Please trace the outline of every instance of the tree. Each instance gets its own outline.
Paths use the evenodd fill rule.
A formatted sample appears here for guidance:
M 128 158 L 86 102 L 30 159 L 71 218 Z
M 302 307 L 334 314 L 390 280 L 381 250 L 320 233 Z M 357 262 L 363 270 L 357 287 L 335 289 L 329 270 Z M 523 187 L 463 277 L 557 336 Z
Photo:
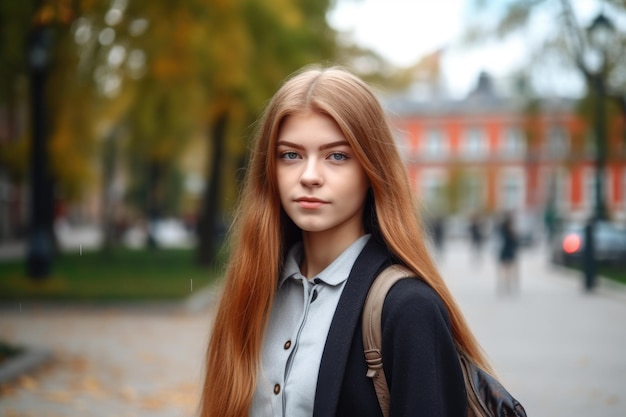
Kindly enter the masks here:
M 45 0 L 38 6 L 32 1 L 4 3 L 2 13 L 13 7 L 4 22 L 20 21 L 15 30 L 24 40 L 33 15 L 42 16 L 54 23 L 54 64 L 50 71 L 50 83 L 46 86 L 51 121 L 49 147 L 51 171 L 56 184 L 56 195 L 65 200 L 78 200 L 99 178 L 102 183 L 103 222 L 108 242 L 113 218 L 111 184 L 117 170 L 123 167 L 131 184 L 127 201 L 146 217 L 154 219 L 176 210 L 176 191 L 179 187 L 179 156 L 191 137 L 201 135 L 207 139 L 206 185 L 200 208 L 198 261 L 210 265 L 215 255 L 215 225 L 227 221 L 224 217 L 237 195 L 237 176 L 228 174 L 243 166 L 250 129 L 262 106 L 288 74 L 307 64 L 323 62 L 349 62 L 347 48 L 337 49 L 336 32 L 327 25 L 326 14 L 332 0 L 244 0 L 236 2 L 205 0 L 182 0 L 174 3 L 143 0 L 89 1 Z M 2 42 L 0 59 L 13 59 L 9 46 L 16 42 Z M 361 57 L 370 53 L 353 47 L 352 53 Z M 387 67 L 380 57 L 374 57 L 383 73 Z M 15 61 L 25 61 L 24 53 L 19 52 Z M 10 72 L 24 77 L 26 69 Z M 369 76 L 384 81 L 374 70 Z M 20 155 L 20 148 L 14 147 L 12 155 Z M 24 162 L 11 168 L 17 173 Z M 1 85 L 13 85 L 12 80 Z
M 211 162 L 208 168 L 207 183 L 201 207 L 199 229 L 198 261 L 205 265 L 212 264 L 215 254 L 215 225 L 220 219 L 220 200 L 224 179 L 234 176 L 223 174 L 224 162 L 229 159 L 225 154 L 229 143 L 238 142 L 236 138 L 250 135 L 243 126 L 249 126 L 256 117 L 263 102 L 269 98 L 286 76 L 303 65 L 323 61 L 334 61 L 334 33 L 327 24 L 325 16 L 330 3 L 326 0 L 309 1 L 301 0 L 286 0 L 275 2 L 267 2 L 260 0 L 248 0 L 232 6 L 231 10 L 225 8 L 214 14 L 213 20 L 204 26 L 222 34 L 222 43 L 216 44 L 210 43 L 203 65 L 203 85 L 209 96 L 206 118 L 210 142 Z M 230 146 L 238 151 L 229 157 L 236 159 L 235 165 L 245 158 L 241 153 L 246 146 Z
M 50 272 L 55 243 L 53 228 L 54 213 L 54 189 L 55 179 L 51 171 L 50 144 L 51 132 L 56 128 L 53 123 L 55 106 L 52 105 L 56 96 L 50 93 L 49 80 L 55 66 L 58 66 L 59 46 L 56 38 L 63 34 L 72 18 L 71 10 L 66 2 L 53 2 L 45 3 L 39 1 L 27 3 L 23 8 L 15 5 L 2 9 L 3 18 L 16 16 L 19 26 L 9 26 L 12 30 L 6 33 L 24 49 L 16 51 L 9 48 L 2 50 L 2 58 L 17 65 L 8 68 L 6 79 L 18 79 L 28 73 L 30 99 L 28 107 L 30 111 L 28 135 L 31 139 L 30 144 L 30 182 L 31 186 L 30 209 L 29 242 L 26 266 L 29 277 L 36 280 L 46 278 Z M 16 104 L 11 95 L 12 91 L 10 84 L 6 90 L 9 108 Z M 12 125 L 13 115 L 10 115 L 8 124 Z M 24 20 L 27 15 L 30 19 Z
M 18 110 L 24 106 L 27 92 L 26 87 L 28 70 L 25 53 L 27 42 L 27 33 L 24 28 L 29 27 L 29 23 L 32 18 L 34 6 L 33 1 L 25 1 L 21 2 L 1 2 L 0 7 L 0 25 L 3 29 L 0 33 L 0 109 L 4 109 L 4 116 L 0 120 L 4 125 L 5 136 L 0 138 L 0 170 L 15 182 L 22 182 L 27 177 L 27 157 L 30 140 L 28 138 L 25 125 L 21 122 L 22 118 Z
M 586 81 L 588 90 L 594 90 L 590 67 L 598 65 L 599 58 L 598 51 L 593 50 L 594 41 L 590 30 L 590 24 L 584 24 L 574 8 L 576 4 L 569 0 L 514 0 L 507 2 L 505 6 L 494 0 L 473 0 L 476 17 L 464 35 L 468 45 L 473 45 L 496 38 L 502 39 L 527 29 L 537 21 L 540 15 L 556 23 L 551 29 L 539 30 L 543 35 L 543 42 L 537 44 L 531 53 L 530 70 L 549 61 L 554 64 L 561 57 L 560 66 L 576 70 Z M 626 58 L 622 52 L 626 46 L 626 32 L 621 28 L 615 28 L 614 32 L 608 35 L 612 39 L 606 39 L 603 74 L 607 84 L 607 95 L 615 101 L 626 115 Z M 622 0 L 598 0 L 599 17 L 626 17 L 626 2 Z M 497 18 L 486 21 L 482 17 L 488 11 Z M 617 21 L 608 24 L 616 25 Z
M 551 31 L 545 31 L 543 45 L 534 52 L 530 70 L 538 63 L 548 61 L 555 62 L 555 57 L 560 57 L 562 65 L 577 72 L 585 82 L 587 96 L 593 100 L 593 112 L 586 115 L 594 126 L 594 133 L 596 152 L 596 187 L 595 218 L 607 218 L 607 212 L 605 207 L 603 186 L 604 168 L 608 157 L 607 152 L 606 100 L 610 99 L 621 112 L 622 126 L 626 126 L 626 58 L 623 53 L 626 48 L 626 31 L 615 26 L 626 16 L 626 2 L 622 0 L 606 0 L 598 3 L 599 14 L 590 22 L 584 25 L 575 10 L 575 4 L 569 0 L 512 0 L 491 26 L 482 22 L 482 28 L 472 27 L 468 32 L 467 38 L 473 42 L 499 36 L 506 36 L 528 27 L 537 15 L 553 15 L 553 21 L 558 23 Z M 484 0 L 475 2 L 479 9 L 494 6 L 495 2 Z M 626 129 L 622 127 L 625 143 L 626 141 Z

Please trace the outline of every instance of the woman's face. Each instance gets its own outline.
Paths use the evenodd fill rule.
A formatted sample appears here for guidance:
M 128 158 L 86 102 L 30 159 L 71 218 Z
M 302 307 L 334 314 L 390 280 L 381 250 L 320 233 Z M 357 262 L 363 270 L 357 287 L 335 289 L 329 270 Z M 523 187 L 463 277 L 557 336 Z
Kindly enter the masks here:
M 277 158 L 276 171 L 278 188 L 282 206 L 289 217 L 304 233 L 330 233 L 343 239 L 350 238 L 356 239 L 365 233 L 362 220 L 364 204 L 369 184 L 366 174 L 351 147 L 332 118 L 325 115 L 310 112 L 288 116 L 283 123 L 277 141 Z

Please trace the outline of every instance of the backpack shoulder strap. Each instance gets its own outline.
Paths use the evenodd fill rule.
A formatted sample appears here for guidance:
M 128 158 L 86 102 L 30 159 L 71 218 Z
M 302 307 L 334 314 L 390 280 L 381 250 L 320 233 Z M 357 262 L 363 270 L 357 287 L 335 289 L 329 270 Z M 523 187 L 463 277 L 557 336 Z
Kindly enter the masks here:
M 386 379 L 384 374 L 382 352 L 382 311 L 385 298 L 389 290 L 398 280 L 416 275 L 407 268 L 399 264 L 395 264 L 388 267 L 377 276 L 369 290 L 364 306 L 363 311 L 362 328 L 365 359 L 368 367 L 367 376 L 373 379 L 374 386 L 382 412 L 385 417 L 389 416 L 389 391 Z

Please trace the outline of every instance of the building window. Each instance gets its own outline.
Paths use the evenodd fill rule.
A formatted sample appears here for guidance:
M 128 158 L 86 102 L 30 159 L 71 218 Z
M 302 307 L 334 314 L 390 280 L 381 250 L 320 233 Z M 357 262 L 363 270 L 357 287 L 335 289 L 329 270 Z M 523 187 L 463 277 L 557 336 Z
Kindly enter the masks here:
M 487 136 L 484 130 L 485 129 L 473 127 L 465 130 L 462 140 L 461 150 L 462 156 L 471 159 L 475 159 L 487 156 L 488 149 Z
M 582 204 L 584 209 L 589 209 L 593 208 L 595 204 L 596 192 L 596 179 L 595 170 L 592 168 L 586 168 L 583 173 Z
M 485 207 L 486 189 L 484 175 L 478 172 L 470 172 L 463 175 L 462 186 L 462 199 L 463 209 L 469 212 L 476 212 L 481 210 Z
M 516 170 L 503 170 L 500 181 L 500 190 L 499 194 L 500 208 L 504 210 L 512 210 L 524 208 L 525 195 L 524 184 L 524 172 L 521 170 L 514 169 Z
M 504 129 L 500 144 L 501 146 L 501 152 L 504 156 L 509 157 L 523 157 L 526 153 L 526 141 L 525 136 L 522 130 L 518 127 L 509 127 Z
M 561 211 L 569 210 L 570 206 L 571 194 L 571 179 L 569 173 L 566 169 L 562 168 L 557 171 L 555 181 L 555 196 L 556 204 L 557 208 Z
M 430 128 L 426 130 L 423 147 L 423 152 L 425 157 L 431 159 L 439 159 L 444 158 L 448 151 L 448 141 L 443 132 L 440 128 Z
M 567 131 L 562 126 L 554 125 L 549 128 L 548 130 L 546 146 L 547 154 L 552 158 L 565 158 L 569 151 L 569 135 Z
M 596 187 L 597 179 L 595 167 L 585 169 L 583 173 L 583 197 L 582 195 L 583 207 L 586 209 L 591 209 L 595 208 L 596 202 Z M 610 208 L 612 197 L 611 189 L 613 188 L 612 177 L 611 179 L 610 171 L 605 169 L 603 177 L 602 190 L 600 190 L 605 204 Z
M 421 180 L 422 196 L 422 205 L 427 208 L 427 210 L 433 213 L 438 213 L 446 210 L 447 208 L 446 190 L 448 180 L 446 172 L 442 170 L 431 169 L 427 170 L 424 170 L 420 176 Z
M 584 154 L 588 157 L 592 158 L 596 156 L 597 152 L 597 145 L 596 136 L 592 129 L 588 129 L 584 137 Z

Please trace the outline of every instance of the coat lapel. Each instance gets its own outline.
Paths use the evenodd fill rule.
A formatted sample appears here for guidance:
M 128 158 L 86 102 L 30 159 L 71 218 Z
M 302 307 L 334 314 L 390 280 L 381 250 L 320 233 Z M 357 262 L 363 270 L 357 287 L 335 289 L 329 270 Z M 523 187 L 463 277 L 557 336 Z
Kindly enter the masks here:
M 361 324 L 359 320 L 364 302 L 369 288 L 377 273 L 389 258 L 389 254 L 383 245 L 372 237 L 357 259 L 351 271 L 341 296 L 331 324 L 321 361 L 314 403 L 313 417 L 323 417 L 334 416 L 338 402 L 347 361 L 356 326 Z

